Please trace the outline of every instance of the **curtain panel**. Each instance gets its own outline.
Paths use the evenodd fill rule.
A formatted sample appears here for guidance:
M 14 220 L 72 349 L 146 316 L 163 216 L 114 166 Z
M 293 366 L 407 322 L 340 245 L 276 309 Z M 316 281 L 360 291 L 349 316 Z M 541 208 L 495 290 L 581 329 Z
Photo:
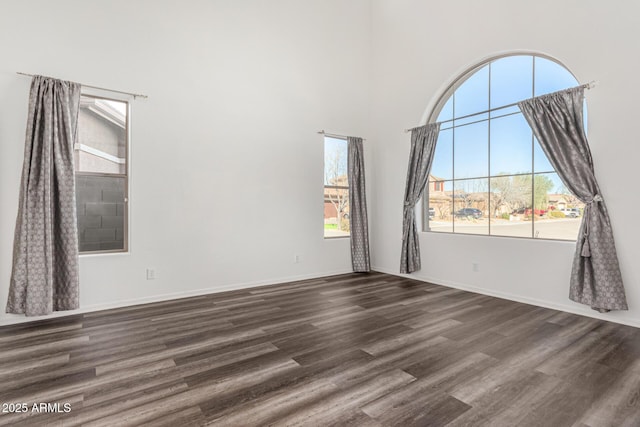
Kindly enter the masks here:
M 403 209 L 403 233 L 400 269 L 400 273 L 411 273 L 421 268 L 421 262 L 418 235 L 415 214 L 415 206 L 422 195 L 427 184 L 429 174 L 440 129 L 440 123 L 434 123 L 412 129 L 411 136 L 411 145 Z
M 363 142 L 362 138 L 356 137 L 347 137 L 348 151 L 348 168 L 349 202 L 350 240 L 351 249 L 352 267 L 354 272 L 370 272 L 370 261 L 368 227 L 368 218 L 367 214 Z
M 81 88 L 79 84 L 34 75 L 31 83 L 23 167 L 14 240 L 13 265 L 6 313 L 25 314 L 29 316 L 49 314 L 53 311 L 77 309 L 79 305 L 78 266 L 78 242 L 76 216 L 74 163 L 73 150 L 75 140 Z
M 579 87 L 523 101 L 517 104 L 531 127 L 543 150 L 565 185 L 585 206 L 572 267 L 570 282 L 570 299 L 589 306 L 598 311 L 605 312 L 612 310 L 627 310 L 627 303 L 610 221 L 607 209 L 595 176 L 592 158 L 583 125 L 583 111 L 584 87 Z

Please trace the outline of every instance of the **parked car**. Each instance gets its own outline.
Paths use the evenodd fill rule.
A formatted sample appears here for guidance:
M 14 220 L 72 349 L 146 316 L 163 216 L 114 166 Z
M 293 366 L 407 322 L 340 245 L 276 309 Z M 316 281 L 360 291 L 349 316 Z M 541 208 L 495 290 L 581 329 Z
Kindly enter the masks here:
M 580 216 L 580 209 L 578 208 L 567 208 L 563 209 L 560 209 L 560 211 L 564 213 L 566 217 L 572 218 L 576 218 Z
M 464 208 L 455 212 L 455 216 L 458 217 L 471 217 L 475 219 L 481 218 L 482 216 L 482 211 L 478 209 L 474 208 Z
M 541 216 L 546 215 L 547 211 L 548 210 L 541 209 L 537 209 L 525 208 L 521 208 L 516 210 L 512 211 L 512 214 L 523 214 L 527 216 L 531 216 L 533 211 L 534 215 Z

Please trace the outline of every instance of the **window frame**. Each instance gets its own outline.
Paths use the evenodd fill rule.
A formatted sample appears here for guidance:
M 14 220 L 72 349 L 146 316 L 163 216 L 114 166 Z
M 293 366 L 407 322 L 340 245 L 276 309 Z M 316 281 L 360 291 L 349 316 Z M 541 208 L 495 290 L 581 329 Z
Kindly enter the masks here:
M 348 173 L 348 159 L 346 159 L 347 163 L 347 167 L 345 175 L 346 177 L 346 186 L 338 185 L 328 185 L 324 184 L 326 176 L 326 164 L 324 159 L 326 159 L 327 142 L 327 138 L 344 141 L 347 148 L 345 150 L 348 158 L 348 142 L 347 138 L 335 135 L 323 135 L 323 153 L 326 157 L 323 157 L 323 220 L 324 218 L 324 213 L 325 190 L 328 189 L 342 190 L 346 190 L 349 198 L 350 191 Z M 347 235 L 326 236 L 324 226 L 324 219 L 323 222 L 323 239 L 347 239 L 351 237 L 350 229 Z M 349 219 L 350 222 L 350 216 Z
M 452 231 L 432 231 L 429 224 L 429 214 L 430 202 L 429 191 L 432 182 L 439 183 L 444 190 L 445 182 L 450 182 L 455 187 L 455 182 L 486 179 L 489 185 L 487 192 L 490 194 L 491 180 L 499 177 L 530 176 L 532 184 L 532 202 L 535 198 L 534 183 L 536 175 L 558 174 L 555 170 L 536 172 L 533 166 L 530 173 L 515 173 L 504 175 L 492 175 L 489 168 L 487 176 L 480 176 L 469 178 L 455 178 L 455 174 L 450 180 L 427 181 L 420 203 L 420 207 L 422 223 L 422 232 L 503 238 L 510 238 L 553 241 L 575 243 L 576 239 L 568 239 L 545 237 L 536 237 L 535 220 L 531 220 L 531 236 L 515 236 L 491 234 L 491 221 L 488 222 L 486 234 L 460 232 L 455 230 L 455 218 L 452 223 Z M 515 51 L 489 57 L 462 71 L 444 90 L 430 109 L 427 118 L 427 123 L 435 123 L 442 110 L 454 93 L 481 69 L 486 66 L 501 59 L 516 56 L 529 56 L 533 58 L 532 71 L 532 82 L 533 88 L 532 93 L 535 97 L 535 58 L 541 58 L 556 63 L 572 76 L 579 86 L 579 81 L 573 72 L 560 61 L 550 56 L 536 52 L 524 51 Z M 445 120 L 452 123 L 451 127 L 443 130 L 456 128 L 487 121 L 489 131 L 487 148 L 490 160 L 491 146 L 490 123 L 494 120 L 523 113 L 519 112 L 491 115 L 503 109 L 509 108 L 509 104 L 491 108 L 491 98 L 489 94 L 489 102 L 488 109 L 467 114 L 457 117 L 453 116 L 451 120 Z M 455 126 L 454 121 L 480 115 L 486 114 L 486 119 L 474 120 Z M 587 132 L 586 120 L 587 114 L 586 99 L 584 112 L 585 120 L 585 132 Z M 491 94 L 491 75 L 489 70 L 488 90 Z M 452 216 L 454 216 L 455 206 L 455 198 L 452 198 Z M 532 153 L 535 149 L 533 142 L 535 137 L 532 133 Z M 452 165 L 455 172 L 455 158 L 452 158 Z
M 124 203 L 123 210 L 124 214 L 123 235 L 123 249 L 104 249 L 89 251 L 81 251 L 78 249 L 79 256 L 103 255 L 116 254 L 125 254 L 129 253 L 130 244 L 129 239 L 129 213 L 130 167 L 130 127 L 131 105 L 130 100 L 108 97 L 85 92 L 81 92 L 80 99 L 84 97 L 122 103 L 126 104 L 124 135 L 125 133 L 125 173 L 89 172 L 74 170 L 74 179 L 78 176 L 109 177 L 124 178 Z

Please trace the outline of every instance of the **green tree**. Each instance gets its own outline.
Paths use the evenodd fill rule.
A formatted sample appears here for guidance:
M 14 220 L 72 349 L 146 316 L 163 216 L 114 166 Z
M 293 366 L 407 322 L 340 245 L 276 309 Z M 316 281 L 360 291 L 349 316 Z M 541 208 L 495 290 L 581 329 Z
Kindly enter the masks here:
M 549 192 L 554 188 L 554 184 L 553 180 L 546 175 L 534 175 L 534 203 L 533 205 L 534 209 L 540 209 L 547 210 L 549 201 L 548 196 Z
M 530 183 L 528 188 L 526 183 L 522 183 L 516 176 L 498 176 L 491 178 L 490 182 L 491 186 L 491 194 L 490 192 L 492 211 L 492 216 L 496 216 L 498 211 L 505 206 L 507 213 L 521 207 L 527 207 L 528 203 L 527 199 L 530 199 Z
M 537 209 L 546 210 L 548 207 L 548 194 L 554 187 L 554 181 L 546 175 L 540 174 L 533 175 L 533 185 L 532 182 L 532 176 L 528 174 L 524 175 L 514 176 L 515 186 L 519 189 L 519 193 L 523 196 L 523 201 L 525 201 L 526 205 L 530 205 L 533 201 L 532 209 Z M 533 191 L 533 200 L 531 200 L 532 189 Z

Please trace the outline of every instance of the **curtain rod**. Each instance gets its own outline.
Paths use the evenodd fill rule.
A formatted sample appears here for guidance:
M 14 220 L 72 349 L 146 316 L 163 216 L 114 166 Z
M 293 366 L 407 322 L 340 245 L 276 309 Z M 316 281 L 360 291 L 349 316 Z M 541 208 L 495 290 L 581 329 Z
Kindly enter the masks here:
M 514 103 L 508 104 L 483 111 L 466 115 L 465 116 L 457 117 L 454 119 L 444 120 L 437 123 L 446 123 L 451 122 L 455 120 L 459 120 L 467 118 L 481 114 L 485 114 L 494 111 L 518 105 L 522 100 Z M 575 88 L 581 87 L 587 89 L 591 89 L 597 85 L 597 81 L 594 81 L 574 87 Z M 423 126 L 422 125 L 407 129 L 403 130 L 406 133 Z M 528 98 L 533 99 L 543 96 L 550 95 L 548 94 L 544 94 L 537 97 Z M 563 90 L 558 92 L 565 91 Z
M 128 92 L 110 89 L 96 86 L 88 85 L 80 83 L 80 85 L 85 87 L 90 88 L 107 91 L 117 93 L 133 96 L 134 99 L 138 98 L 138 97 L 147 99 L 148 97 L 147 95 Z M 26 76 L 33 77 L 36 75 L 22 72 L 16 72 L 17 74 Z M 42 76 L 45 77 L 52 78 L 54 77 Z
M 347 139 L 349 136 L 342 135 L 330 133 L 325 132 L 324 130 L 321 130 L 316 133 L 331 137 L 341 139 Z M 366 141 L 366 139 L 362 137 L 363 141 Z

